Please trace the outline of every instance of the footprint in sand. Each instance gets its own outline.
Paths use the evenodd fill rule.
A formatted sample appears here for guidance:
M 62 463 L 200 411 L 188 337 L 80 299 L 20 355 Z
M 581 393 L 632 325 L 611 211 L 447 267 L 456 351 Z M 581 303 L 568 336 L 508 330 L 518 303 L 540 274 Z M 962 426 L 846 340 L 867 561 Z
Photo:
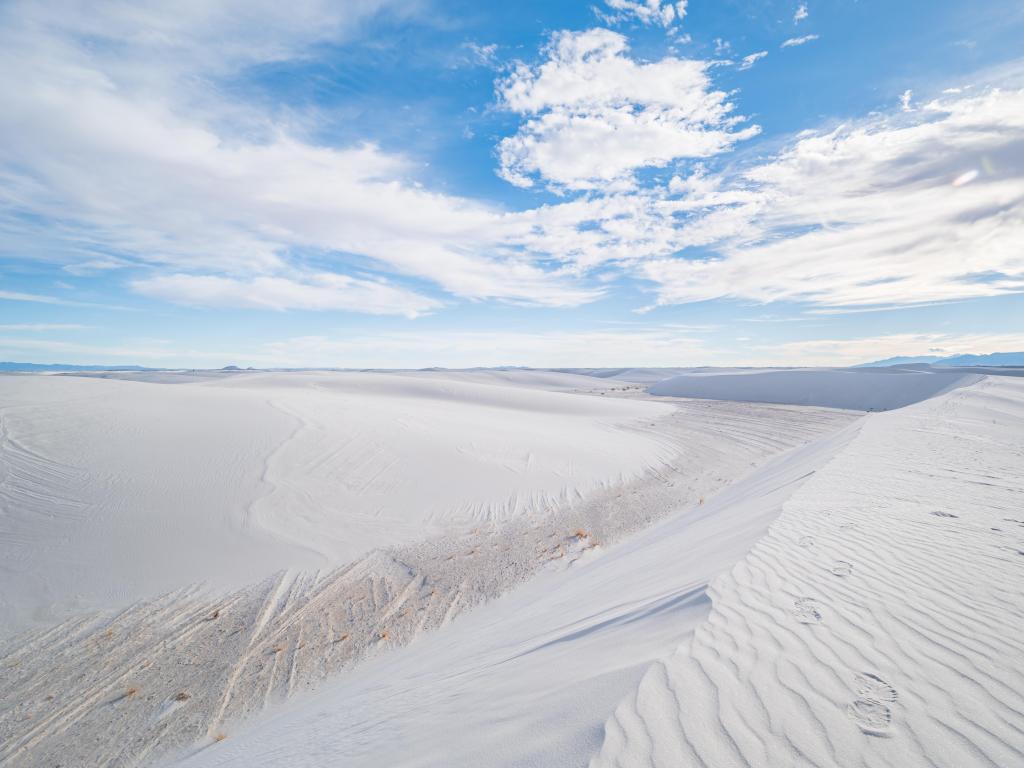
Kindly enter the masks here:
M 847 577 L 851 574 L 852 568 L 852 564 L 846 561 L 836 561 L 829 570 L 834 575 L 840 577 Z
M 958 518 L 959 516 L 955 514 L 946 512 L 938 511 L 934 511 L 929 514 L 940 517 L 949 518 Z
M 813 536 L 804 536 L 798 540 L 798 545 L 802 547 L 810 547 L 814 545 L 815 541 Z
M 847 713 L 866 735 L 884 737 L 890 735 L 892 716 L 890 707 L 880 702 L 867 699 L 857 699 L 848 706 Z
M 794 603 L 793 615 L 798 622 L 806 624 L 814 624 L 819 623 L 822 619 L 822 615 L 820 609 L 820 605 L 816 600 L 807 597 L 797 599 Z
M 865 672 L 857 675 L 855 681 L 858 697 L 847 707 L 847 714 L 866 735 L 885 737 L 891 735 L 892 711 L 889 705 L 897 700 L 898 694 L 890 684 L 880 677 L 872 673 Z
M 893 702 L 897 700 L 898 695 L 895 689 L 886 681 L 873 673 L 864 672 L 859 674 L 855 677 L 856 688 L 858 696 L 872 699 L 884 702 Z

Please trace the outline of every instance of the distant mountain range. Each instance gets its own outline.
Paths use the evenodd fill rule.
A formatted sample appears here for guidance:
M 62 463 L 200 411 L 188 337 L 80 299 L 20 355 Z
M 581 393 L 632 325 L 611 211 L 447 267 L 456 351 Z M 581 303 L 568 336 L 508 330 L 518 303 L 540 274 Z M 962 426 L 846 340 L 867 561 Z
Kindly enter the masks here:
M 1002 352 L 981 355 L 969 354 L 945 357 L 935 356 L 913 356 L 895 357 L 863 364 L 855 367 L 881 367 L 897 365 L 926 364 L 947 367 L 980 366 L 1024 366 L 1024 352 Z

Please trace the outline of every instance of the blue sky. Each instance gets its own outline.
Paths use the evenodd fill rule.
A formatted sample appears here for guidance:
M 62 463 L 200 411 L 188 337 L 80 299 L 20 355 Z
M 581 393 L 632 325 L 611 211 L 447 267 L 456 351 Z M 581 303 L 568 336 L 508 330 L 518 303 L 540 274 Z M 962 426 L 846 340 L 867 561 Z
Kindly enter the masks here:
M 720 0 L 480 3 L 403 0 L 154 3 L 117 1 L 24 3 L 0 5 L 0 360 L 202 367 L 225 365 L 379 367 L 538 365 L 848 364 L 892 356 L 1024 350 L 1024 7 L 1007 2 L 732 2 Z

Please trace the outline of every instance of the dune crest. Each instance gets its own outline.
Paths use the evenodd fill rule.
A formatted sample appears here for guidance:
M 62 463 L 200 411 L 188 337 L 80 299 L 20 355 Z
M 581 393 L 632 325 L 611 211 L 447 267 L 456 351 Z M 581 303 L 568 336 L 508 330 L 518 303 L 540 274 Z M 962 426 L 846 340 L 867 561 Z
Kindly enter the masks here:
M 1024 609 L 1020 597 L 1024 574 L 1024 516 L 1019 512 L 1024 481 L 1024 387 L 1017 380 L 990 378 L 981 383 L 895 412 L 871 416 L 853 442 L 790 498 L 768 534 L 743 561 L 709 587 L 713 607 L 708 618 L 676 654 L 652 666 L 633 695 L 625 698 L 605 726 L 605 741 L 591 768 L 615 766 L 884 766 L 917 767 L 1010 766 L 1024 763 L 1024 737 L 1020 728 L 1024 702 Z

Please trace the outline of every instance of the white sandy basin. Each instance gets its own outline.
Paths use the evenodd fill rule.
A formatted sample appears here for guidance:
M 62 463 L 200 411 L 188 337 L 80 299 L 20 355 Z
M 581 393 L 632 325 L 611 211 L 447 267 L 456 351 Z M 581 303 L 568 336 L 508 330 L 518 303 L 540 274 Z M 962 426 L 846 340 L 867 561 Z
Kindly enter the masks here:
M 674 410 L 664 404 L 546 391 L 542 388 L 584 389 L 595 382 L 576 375 L 513 373 L 507 375 L 453 378 L 372 373 L 247 373 L 180 384 L 64 376 L 0 376 L 0 635 L 47 624 L 85 609 L 117 607 L 198 581 L 225 588 L 239 586 L 283 569 L 335 567 L 379 546 L 395 544 L 541 509 L 617 479 L 636 476 L 668 459 L 673 451 L 653 430 L 637 431 Z
M 658 381 L 650 386 L 649 391 L 653 395 L 831 407 L 869 411 L 881 411 L 900 408 L 980 380 L 980 375 L 960 370 L 947 370 L 927 368 L 839 368 L 819 369 L 806 368 L 802 369 L 715 369 L 691 372 Z

